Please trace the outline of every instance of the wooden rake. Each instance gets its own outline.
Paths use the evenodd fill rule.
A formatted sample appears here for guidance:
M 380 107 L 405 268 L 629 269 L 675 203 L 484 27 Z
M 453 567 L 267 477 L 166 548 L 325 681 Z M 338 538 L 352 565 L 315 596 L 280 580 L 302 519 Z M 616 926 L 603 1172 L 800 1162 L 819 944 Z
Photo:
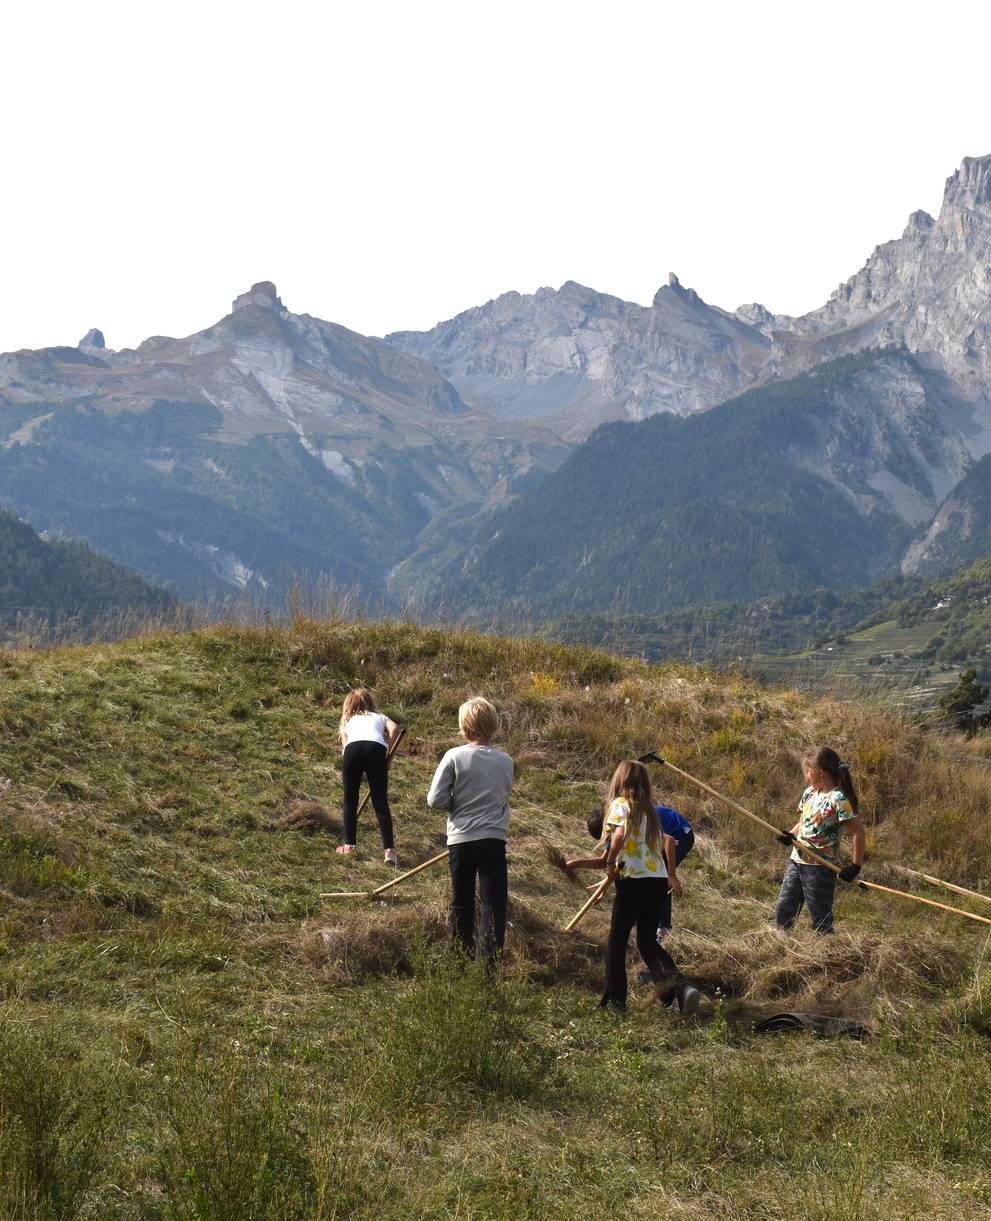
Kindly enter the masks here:
M 932 876 L 920 871 L 912 869 L 906 866 L 898 866 L 902 871 L 912 876 L 923 880 L 932 885 L 942 887 L 955 893 L 991 904 L 991 897 Z
M 371 899 L 378 896 L 435 864 L 448 857 L 448 851 L 446 849 L 414 868 L 379 886 L 369 891 L 347 892 L 326 892 L 319 895 L 321 899 L 362 898 Z
M 575 915 L 564 927 L 564 931 L 571 931 L 585 915 L 604 895 L 610 884 L 612 879 L 607 876 L 596 887 L 592 894 L 586 901 Z

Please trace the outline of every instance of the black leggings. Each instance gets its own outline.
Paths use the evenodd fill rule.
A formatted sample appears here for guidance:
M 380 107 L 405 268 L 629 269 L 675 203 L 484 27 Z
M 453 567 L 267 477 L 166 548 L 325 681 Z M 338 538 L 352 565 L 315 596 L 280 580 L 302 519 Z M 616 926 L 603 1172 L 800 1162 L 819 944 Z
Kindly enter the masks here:
M 360 786 L 363 775 L 367 776 L 372 802 L 378 821 L 384 848 L 388 850 L 394 848 L 393 827 L 387 789 L 388 768 L 386 747 L 381 743 L 366 741 L 348 743 L 344 750 L 342 762 L 344 842 L 348 844 L 357 844 L 357 816 Z
M 626 953 L 631 932 L 635 925 L 638 950 L 654 981 L 659 982 L 676 974 L 675 962 L 656 942 L 656 933 L 663 900 L 668 888 L 667 878 L 618 878 L 615 884 L 615 895 L 606 958 L 606 983 L 601 1005 L 625 1006 L 627 997 Z

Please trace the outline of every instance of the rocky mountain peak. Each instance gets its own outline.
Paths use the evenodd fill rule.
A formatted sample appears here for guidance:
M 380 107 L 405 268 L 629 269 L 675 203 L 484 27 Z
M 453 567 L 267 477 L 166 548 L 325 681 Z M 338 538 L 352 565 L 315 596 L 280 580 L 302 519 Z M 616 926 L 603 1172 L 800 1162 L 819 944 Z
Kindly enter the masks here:
M 965 157 L 960 168 L 947 180 L 944 196 L 943 211 L 954 210 L 976 210 L 991 216 L 991 155 L 979 157 Z
M 232 312 L 236 312 L 249 306 L 256 305 L 275 310 L 284 311 L 284 307 L 278 295 L 275 284 L 269 281 L 264 281 L 253 284 L 249 291 L 236 297 L 232 306 Z
M 702 302 L 695 289 L 686 289 L 681 283 L 679 277 L 671 271 L 668 278 L 668 283 L 660 287 L 655 294 L 653 301 L 655 307 L 674 297 L 693 304 Z
M 755 302 L 742 305 L 733 312 L 735 317 L 741 321 L 768 335 L 780 326 L 780 322 L 777 316 L 773 314 L 761 303 Z
M 96 328 L 91 328 L 79 342 L 77 346 L 81 351 L 104 351 L 106 347 L 105 339 L 102 331 Z
M 923 210 L 917 210 L 910 215 L 902 236 L 903 240 L 925 240 L 931 232 L 935 224 L 934 218 Z

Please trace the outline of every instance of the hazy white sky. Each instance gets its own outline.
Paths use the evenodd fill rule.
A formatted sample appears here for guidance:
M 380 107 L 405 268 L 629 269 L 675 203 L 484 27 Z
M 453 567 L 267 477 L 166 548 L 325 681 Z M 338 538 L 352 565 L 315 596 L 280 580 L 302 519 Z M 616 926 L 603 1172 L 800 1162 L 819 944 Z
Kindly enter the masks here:
M 104 329 L 110 347 L 132 346 L 150 334 L 186 334 L 215 322 L 254 280 L 273 279 L 289 309 L 328 318 L 369 334 L 425 327 L 512 288 L 527 292 L 571 279 L 645 303 L 672 270 L 710 302 L 730 308 L 755 299 L 782 313 L 816 307 L 881 241 L 899 235 L 912 209 L 938 210 L 945 180 L 964 156 L 991 152 L 987 60 L 991 15 L 987 3 L 777 2 L 682 4 L 537 0 L 312 3 L 301 0 L 188 0 L 67 3 L 33 0 L 7 6 L 0 27 L 0 99 L 4 154 L 0 350 L 76 342 L 91 325 Z

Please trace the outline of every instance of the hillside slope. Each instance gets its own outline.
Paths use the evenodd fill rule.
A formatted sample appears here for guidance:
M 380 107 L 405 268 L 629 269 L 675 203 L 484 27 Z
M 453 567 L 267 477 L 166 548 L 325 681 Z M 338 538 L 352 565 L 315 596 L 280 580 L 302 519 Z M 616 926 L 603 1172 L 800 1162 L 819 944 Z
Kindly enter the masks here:
M 685 866 L 672 953 L 721 1002 L 707 1023 L 685 1023 L 666 1010 L 634 1008 L 625 1024 L 594 1011 L 608 913 L 596 910 L 573 936 L 559 930 L 585 896 L 546 863 L 542 840 L 572 852 L 588 843 L 582 824 L 618 758 L 652 747 L 782 826 L 793 816 L 801 748 L 827 738 L 850 760 L 864 800 L 871 876 L 907 884 L 895 864 L 912 862 L 985 889 L 991 879 L 991 844 L 981 832 L 991 781 L 979 759 L 869 708 L 822 703 L 680 666 L 654 668 L 584 649 L 401 626 L 296 622 L 287 631 L 224 628 L 96 648 L 0 656 L 0 994 L 4 1000 L 0 1082 L 0 1169 L 29 1217 L 70 1203 L 86 1217 L 446 1217 L 655 1216 L 658 1202 L 682 1217 L 849 1216 L 924 1208 L 931 1217 L 978 1216 L 991 1205 L 987 969 L 981 975 L 982 928 L 851 888 L 838 897 L 838 936 L 782 935 L 766 926 L 785 850 L 699 793 L 658 775 L 658 793 L 693 819 L 701 845 Z M 438 756 L 453 742 L 458 702 L 480 689 L 498 702 L 516 767 L 510 878 L 512 905 L 504 981 L 462 971 L 436 955 L 448 885 L 442 866 L 396 888 L 385 902 L 321 903 L 320 891 L 357 890 L 387 879 L 371 817 L 363 816 L 356 860 L 335 856 L 336 835 L 303 836 L 280 825 L 289 802 L 305 795 L 338 809 L 336 721 L 341 694 L 357 680 L 372 683 L 382 706 L 408 728 L 390 775 L 401 862 L 411 866 L 439 849 L 444 820 L 422 800 Z M 864 1043 L 765 1039 L 749 1029 L 755 1012 L 808 1007 L 860 1018 L 879 1036 Z M 609 1159 L 587 1156 L 590 1129 L 627 1132 Z

